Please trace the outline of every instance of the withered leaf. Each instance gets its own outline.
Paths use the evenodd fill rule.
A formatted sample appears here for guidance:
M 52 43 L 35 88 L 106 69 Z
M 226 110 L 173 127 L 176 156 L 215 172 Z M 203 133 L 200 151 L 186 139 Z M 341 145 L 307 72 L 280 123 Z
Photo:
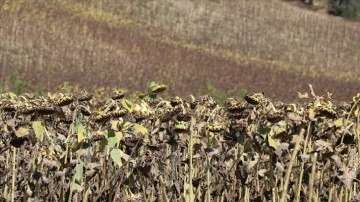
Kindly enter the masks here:
M 267 172 L 267 169 L 260 169 L 257 173 L 260 177 L 264 177 L 266 172 Z
M 331 152 L 333 152 L 333 147 L 331 143 L 325 141 L 320 139 L 321 140 L 316 140 L 314 143 L 315 151 L 318 151 L 327 150 Z
M 15 132 L 15 135 L 20 138 L 21 137 L 27 136 L 30 135 L 30 130 L 28 128 L 24 127 L 22 127 L 18 128 Z
M 353 169 L 349 169 L 347 166 L 343 165 L 343 168 L 340 170 L 344 173 L 341 175 L 339 175 L 337 176 L 342 183 L 348 188 L 351 188 L 352 186 L 353 180 L 356 179 L 356 175 L 357 175 L 356 171 Z

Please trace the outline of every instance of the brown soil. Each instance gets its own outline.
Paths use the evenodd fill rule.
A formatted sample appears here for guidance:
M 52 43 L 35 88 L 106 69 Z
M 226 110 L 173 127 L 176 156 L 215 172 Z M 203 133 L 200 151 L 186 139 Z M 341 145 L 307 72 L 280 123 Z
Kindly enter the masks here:
M 141 26 L 124 26 L 114 27 L 92 20 L 86 20 L 74 17 L 65 13 L 53 12 L 51 17 L 58 22 L 70 22 L 72 27 L 87 26 L 88 30 L 86 36 L 95 43 L 110 45 L 126 53 L 131 65 L 127 65 L 125 60 L 122 65 L 108 53 L 96 52 L 98 58 L 111 57 L 102 63 L 91 58 L 91 53 L 84 52 L 84 62 L 85 70 L 80 69 L 73 66 L 66 70 L 53 68 L 44 75 L 44 71 L 36 68 L 29 70 L 23 75 L 25 79 L 35 85 L 41 84 L 51 90 L 65 80 L 85 88 L 104 86 L 115 87 L 113 86 L 123 87 L 133 90 L 145 89 L 152 80 L 160 81 L 168 84 L 172 94 L 186 95 L 191 93 L 198 94 L 206 93 L 206 82 L 210 82 L 219 89 L 223 89 L 231 96 L 237 95 L 240 89 L 245 89 L 250 92 L 258 92 L 262 91 L 269 97 L 287 101 L 295 100 L 298 92 L 309 91 L 308 84 L 312 84 L 319 95 L 329 91 L 333 93 L 335 100 L 350 100 L 353 95 L 360 91 L 360 87 L 356 81 L 336 80 L 324 77 L 303 75 L 290 71 L 280 70 L 265 62 L 258 61 L 243 63 L 218 55 L 210 54 L 198 49 L 193 49 L 164 42 L 168 37 L 167 33 L 157 28 Z M 44 37 L 45 43 L 54 43 L 52 37 Z M 22 68 L 12 63 L 7 66 L 16 69 Z M 36 35 L 37 29 L 33 29 L 31 34 Z M 173 37 L 172 40 L 181 40 Z M 3 72 L 9 75 L 10 71 Z

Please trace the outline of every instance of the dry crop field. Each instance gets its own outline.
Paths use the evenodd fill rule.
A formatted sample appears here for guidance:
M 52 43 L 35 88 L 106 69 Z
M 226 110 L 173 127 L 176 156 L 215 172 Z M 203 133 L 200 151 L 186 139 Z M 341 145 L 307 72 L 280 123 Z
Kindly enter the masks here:
M 0 73 L 3 77 L 2 88 L 4 92 L 10 85 L 8 79 L 14 71 L 31 84 L 29 90 L 35 91 L 41 88 L 52 91 L 63 81 L 69 81 L 88 89 L 104 86 L 114 87 L 121 86 L 134 90 L 140 90 L 152 80 L 163 81 L 179 95 L 185 95 L 189 92 L 200 94 L 206 93 L 206 82 L 210 82 L 216 87 L 223 90 L 229 95 L 236 96 L 243 89 L 252 92 L 264 91 L 269 97 L 285 100 L 294 100 L 297 91 L 306 90 L 308 82 L 315 85 L 323 95 L 330 90 L 338 100 L 349 100 L 353 94 L 359 91 L 359 75 L 358 68 L 360 51 L 358 41 L 360 33 L 358 23 L 336 19 L 291 6 L 280 1 L 243 0 L 236 3 L 232 1 L 198 1 L 182 0 L 174 2 L 169 0 L 145 1 L 116 1 L 108 0 L 101 3 L 94 1 L 42 1 L 1 1 L 0 58 Z
M 0 201 L 241 201 L 360 201 L 359 175 L 360 149 L 360 73 L 358 69 L 360 50 L 359 42 L 360 23 L 335 18 L 299 8 L 277 0 L 243 0 L 239 1 L 221 0 L 159 0 L 147 1 L 139 0 L 105 1 L 83 0 L 2 0 L 0 7 Z M 206 95 L 209 91 L 227 95 L 225 101 Z
M 245 95 L 243 100 L 228 98 L 225 107 L 219 106 L 216 100 L 209 96 L 196 97 L 192 95 L 185 97 L 176 96 L 169 100 L 163 99 L 160 95 L 167 89 L 165 85 L 152 82 L 148 91 L 134 94 L 118 89 L 94 94 L 69 86 L 44 96 L 29 94 L 16 95 L 12 93 L 1 94 L 0 129 L 0 181 L 1 201 L 190 201 L 360 201 L 359 172 L 360 93 L 353 97 L 351 101 L 339 105 L 332 103 L 330 96 L 318 96 L 310 85 L 310 91 L 299 95 L 304 104 L 286 103 L 272 100 L 259 93 Z

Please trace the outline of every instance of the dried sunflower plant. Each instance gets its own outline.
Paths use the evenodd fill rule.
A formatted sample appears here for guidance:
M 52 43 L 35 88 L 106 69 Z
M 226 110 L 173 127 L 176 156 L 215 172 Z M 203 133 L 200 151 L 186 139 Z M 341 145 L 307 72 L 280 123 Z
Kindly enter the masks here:
M 330 93 L 325 96 L 316 95 L 310 84 L 310 94 L 298 94 L 305 103 L 292 103 L 288 104 L 277 101 L 273 102 L 262 93 L 246 94 L 243 99 L 228 98 L 225 105 L 221 106 L 210 96 L 195 97 L 191 95 L 183 98 L 176 96 L 166 100 L 160 96 L 166 89 L 166 85 L 151 82 L 149 92 L 130 94 L 122 89 L 114 89 L 94 94 L 74 88 L 61 88 L 55 93 L 49 93 L 45 96 L 36 96 L 29 94 L 16 95 L 10 92 L 1 95 L 0 100 L 1 111 L 0 122 L 0 201 L 266 201 L 359 201 L 359 142 L 360 93 L 351 102 L 335 104 Z

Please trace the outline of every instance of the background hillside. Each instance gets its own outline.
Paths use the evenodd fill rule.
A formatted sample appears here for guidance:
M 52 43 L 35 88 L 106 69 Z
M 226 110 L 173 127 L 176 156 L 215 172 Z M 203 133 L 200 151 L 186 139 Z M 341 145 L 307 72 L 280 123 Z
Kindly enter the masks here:
M 264 91 L 267 96 L 284 100 L 295 100 L 298 91 L 308 91 L 307 83 L 311 83 L 319 94 L 324 94 L 328 91 L 333 92 L 336 100 L 348 100 L 356 93 L 360 91 L 359 79 L 360 27 L 358 22 L 350 21 L 301 8 L 282 1 L 246 0 L 241 1 L 219 0 L 204 0 L 200 1 L 184 0 L 155 0 L 151 1 L 133 0 L 109 0 L 101 1 L 70 0 L 35 1 L 37 2 L 8 0 L 0 2 L 0 74 L 2 78 L 1 88 L 3 91 L 15 86 L 33 91 L 46 90 L 53 90 L 65 80 L 89 89 L 105 86 L 114 87 L 122 87 L 132 90 L 141 90 L 147 87 L 151 80 L 155 80 L 168 84 L 172 93 L 183 95 L 191 93 L 202 94 L 221 90 L 228 95 L 235 96 L 242 94 L 245 90 L 249 92 Z

